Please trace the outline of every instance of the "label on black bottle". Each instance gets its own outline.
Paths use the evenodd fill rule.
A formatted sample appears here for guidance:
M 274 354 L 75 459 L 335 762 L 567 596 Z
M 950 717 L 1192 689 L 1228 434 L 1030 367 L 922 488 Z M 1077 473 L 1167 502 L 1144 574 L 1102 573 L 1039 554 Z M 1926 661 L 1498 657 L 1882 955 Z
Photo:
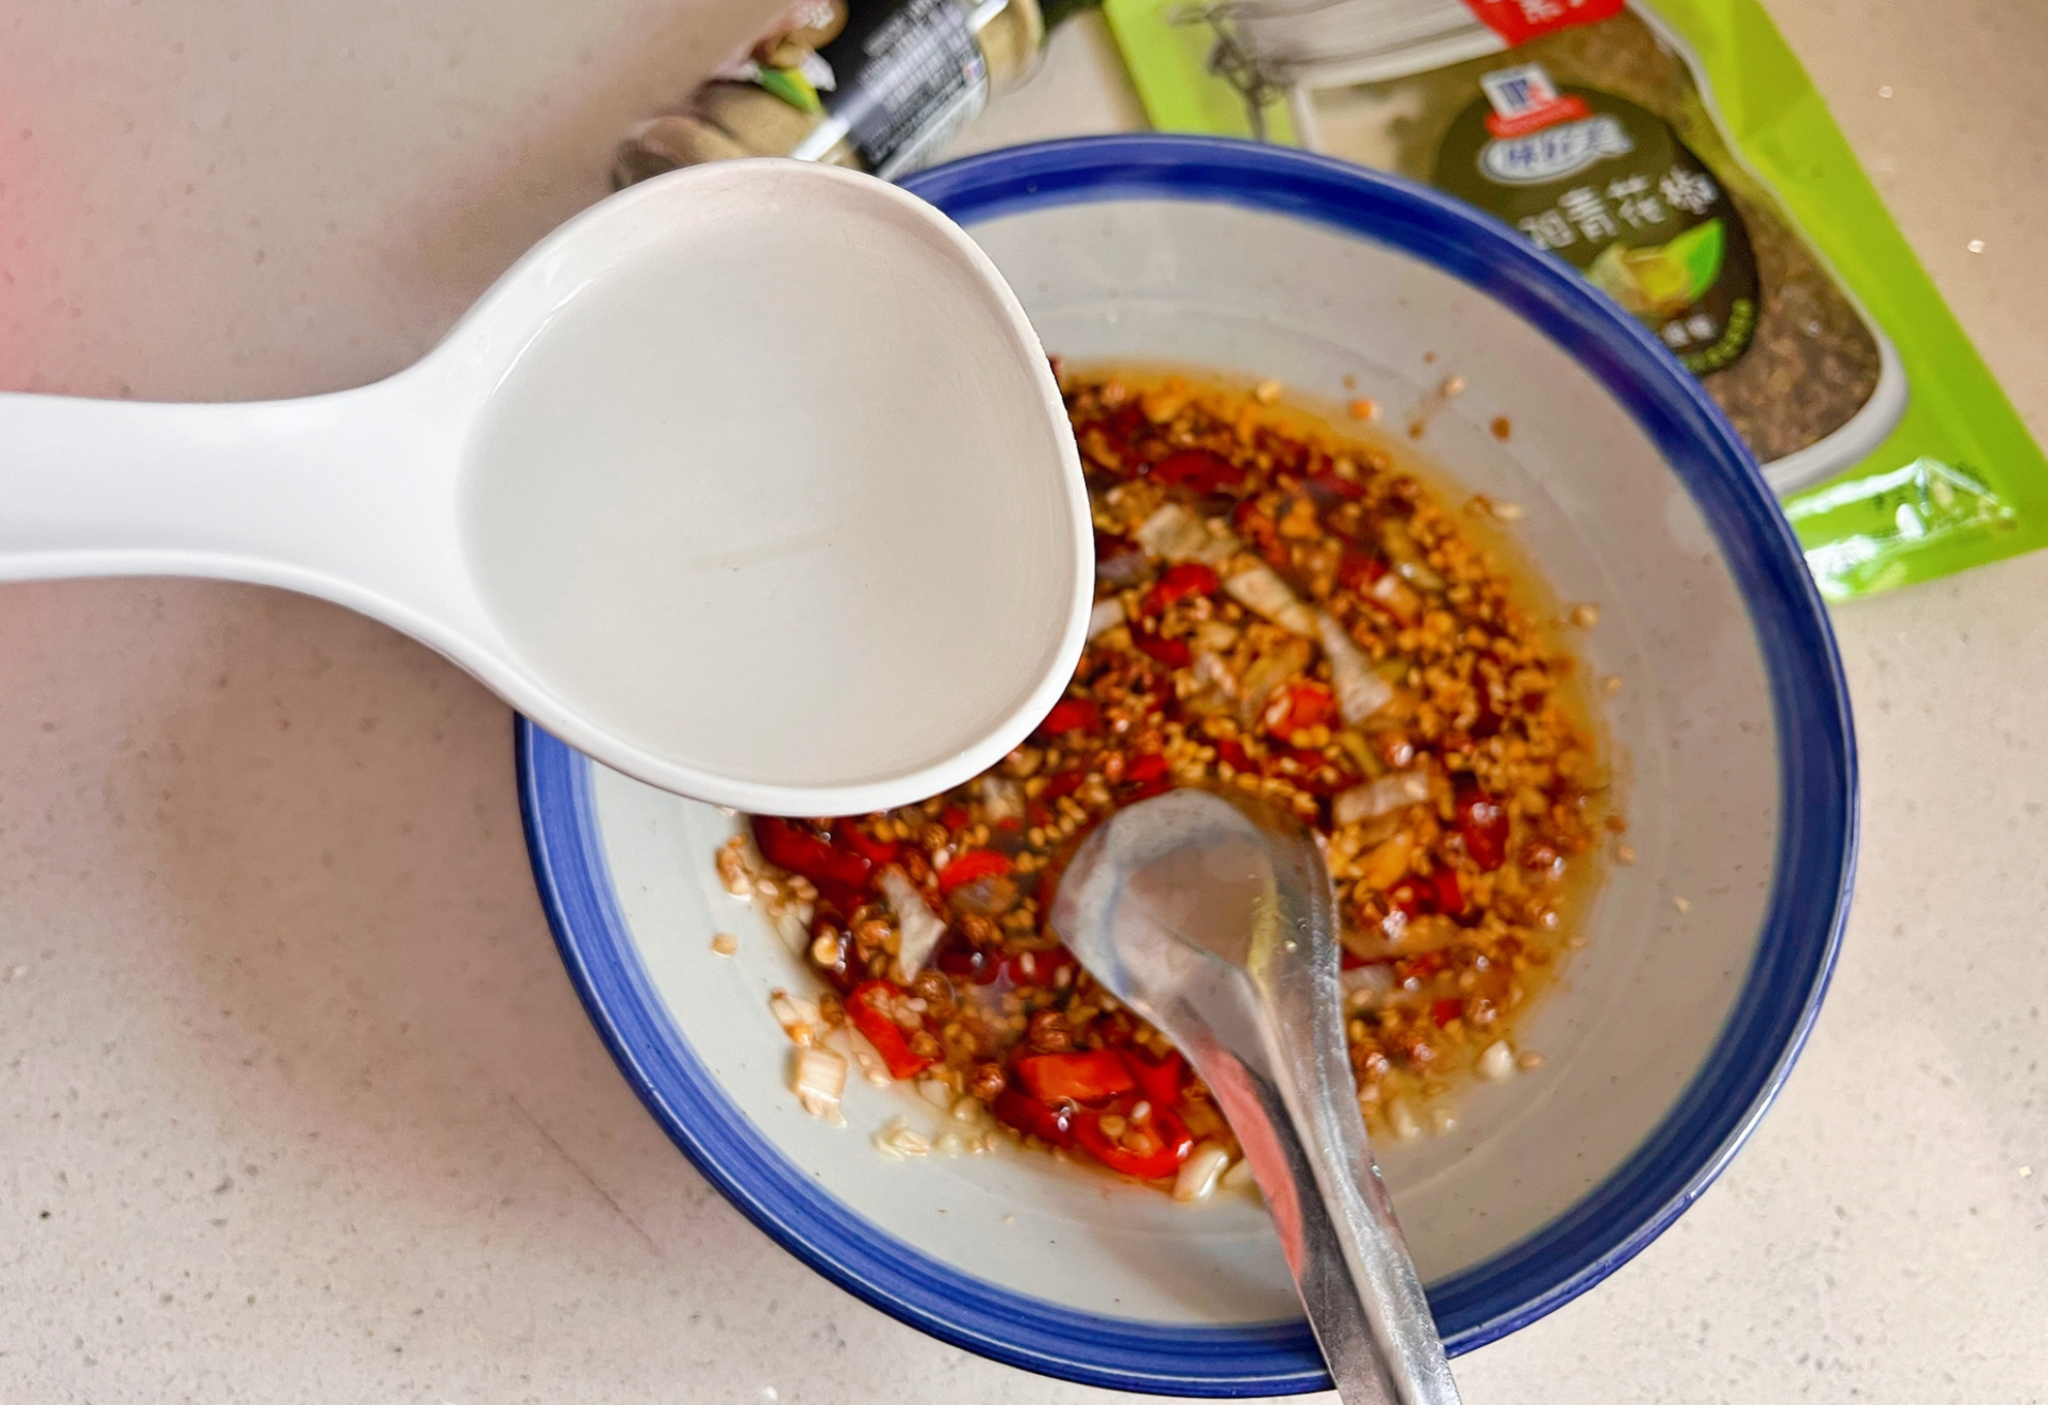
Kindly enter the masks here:
M 796 154 L 815 158 L 844 136 L 873 174 L 889 180 L 925 165 L 985 105 L 988 88 L 986 64 L 961 7 L 953 0 L 859 0 L 850 6 L 845 30 L 817 54 L 827 70 L 829 86 L 819 84 L 828 123 Z

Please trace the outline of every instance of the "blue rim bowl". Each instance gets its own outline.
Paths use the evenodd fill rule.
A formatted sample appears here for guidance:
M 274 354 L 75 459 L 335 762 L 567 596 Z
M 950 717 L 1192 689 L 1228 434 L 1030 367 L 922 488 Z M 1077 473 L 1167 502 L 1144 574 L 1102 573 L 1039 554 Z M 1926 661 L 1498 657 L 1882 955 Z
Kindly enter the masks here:
M 1816 1018 L 1846 919 L 1856 846 L 1856 764 L 1846 687 L 1827 618 L 1795 539 L 1746 449 L 1709 398 L 1660 343 L 1562 263 L 1490 218 L 1407 181 L 1291 150 L 1213 139 L 1146 135 L 1078 139 L 987 153 L 923 173 L 904 183 L 965 226 L 1025 208 L 1139 198 L 1230 203 L 1310 221 L 1381 243 L 1438 268 L 1521 314 L 1599 379 L 1663 453 L 1706 517 L 1744 601 L 1766 664 L 1779 736 L 1782 820 L 1768 914 L 1742 991 L 1706 1063 L 1654 1133 L 1604 1182 L 1544 1229 L 1506 1251 L 1430 1286 L 1429 1297 L 1449 1352 L 1468 1352 L 1542 1317 L 1600 1282 L 1648 1245 L 1705 1191 L 1750 1134 L 1788 1075 Z M 569 973 L 591 1018 L 644 1104 L 700 1171 L 769 1236 L 833 1282 L 885 1312 L 950 1343 L 1018 1367 L 1095 1386 L 1185 1395 L 1238 1396 L 1325 1390 L 1330 1382 L 1306 1324 L 1159 1326 L 1080 1312 L 991 1285 L 884 1234 L 832 1198 L 766 1140 L 720 1088 L 655 995 L 614 895 L 590 797 L 590 761 L 521 718 L 517 759 L 527 837 L 540 893 Z

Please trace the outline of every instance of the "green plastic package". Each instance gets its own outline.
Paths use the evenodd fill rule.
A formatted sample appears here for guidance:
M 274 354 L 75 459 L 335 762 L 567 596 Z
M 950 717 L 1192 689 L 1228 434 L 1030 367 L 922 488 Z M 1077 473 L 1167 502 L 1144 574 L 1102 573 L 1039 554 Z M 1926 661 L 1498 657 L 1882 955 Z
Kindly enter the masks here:
M 1811 83 L 1757 0 L 1106 0 L 1106 16 L 1155 127 L 1300 145 L 1430 183 L 1499 217 L 1570 263 L 1658 334 L 1725 410 L 1779 492 L 1822 591 L 1835 600 L 1927 579 L 2048 544 L 2048 463 L 1898 232 Z

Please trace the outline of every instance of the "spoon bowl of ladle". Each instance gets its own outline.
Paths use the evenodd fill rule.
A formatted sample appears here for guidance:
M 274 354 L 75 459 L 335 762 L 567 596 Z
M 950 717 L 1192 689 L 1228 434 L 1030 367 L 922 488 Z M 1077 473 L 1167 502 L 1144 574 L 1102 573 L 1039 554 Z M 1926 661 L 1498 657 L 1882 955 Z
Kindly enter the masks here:
M 614 195 L 558 230 L 512 267 L 426 358 L 384 381 L 332 394 L 253 404 L 145 404 L 0 394 L 0 580 L 151 574 L 216 576 L 305 591 L 369 614 L 431 645 L 561 739 L 634 778 L 703 800 L 784 815 L 854 814 L 917 800 L 974 776 L 1018 743 L 1057 699 L 1079 655 L 1092 594 L 1088 503 L 1058 387 L 1034 332 L 994 266 L 955 224 L 916 197 L 859 173 L 806 163 L 746 160 L 678 171 Z

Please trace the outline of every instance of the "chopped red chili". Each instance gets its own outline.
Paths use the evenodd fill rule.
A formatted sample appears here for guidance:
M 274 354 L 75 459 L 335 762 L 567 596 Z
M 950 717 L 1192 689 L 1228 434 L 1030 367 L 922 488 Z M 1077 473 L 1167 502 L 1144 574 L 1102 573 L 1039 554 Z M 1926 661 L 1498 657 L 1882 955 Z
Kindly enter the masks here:
M 1163 485 L 1183 487 L 1197 494 L 1206 495 L 1236 486 L 1245 476 L 1245 471 L 1220 455 L 1204 451 L 1184 451 L 1169 455 L 1153 466 L 1149 475 L 1153 482 Z
M 1162 1058 L 1155 1061 L 1134 1050 L 1124 1052 L 1124 1059 L 1142 1094 L 1156 1106 L 1170 1108 L 1178 1104 L 1184 1079 L 1185 1062 L 1178 1050 L 1171 1050 Z
M 1087 699 L 1068 697 L 1055 704 L 1037 730 L 1042 734 L 1053 737 L 1075 730 L 1095 731 L 1100 725 L 1100 713 L 1095 703 Z
M 1511 826 L 1508 815 L 1498 800 L 1476 786 L 1468 784 L 1459 788 L 1454 799 L 1455 825 L 1471 858 L 1483 871 L 1499 869 L 1505 861 Z
M 1055 1053 L 1031 1055 L 1016 1061 L 1015 1072 L 1032 1095 L 1047 1103 L 1062 1099 L 1082 1104 L 1103 1102 L 1137 1086 L 1131 1072 L 1117 1051 L 1104 1049 L 1078 1053 Z
M 904 993 L 887 981 L 870 981 L 857 986 L 846 996 L 845 1004 L 849 1021 L 879 1054 L 892 1078 L 905 1079 L 913 1077 L 931 1065 L 934 1060 L 912 1052 L 903 1030 L 887 1009 L 887 1004 Z
M 1133 643 L 1140 651 L 1172 668 L 1185 668 L 1192 660 L 1192 653 L 1186 642 L 1178 638 L 1167 638 L 1133 629 Z
M 997 1120 L 1019 1131 L 1037 1136 L 1058 1147 L 1071 1147 L 1075 1140 L 1074 1130 L 1075 1112 L 1072 1108 L 1052 1106 L 1013 1088 L 1006 1088 L 992 1103 L 991 1110 Z
M 835 839 L 876 867 L 897 861 L 902 847 L 894 841 L 883 841 L 874 839 L 854 821 L 845 821 L 835 830 Z
M 866 885 L 871 867 L 870 861 L 858 853 L 837 848 L 806 826 L 784 819 L 757 816 L 751 821 L 756 843 L 764 858 L 780 867 L 801 875 L 822 887 L 836 887 L 857 890 Z
M 1310 680 L 1298 680 L 1277 690 L 1262 715 L 1262 722 L 1267 731 L 1284 738 L 1304 730 L 1329 723 L 1336 714 L 1335 694 L 1327 685 Z
M 1157 615 L 1175 603 L 1190 596 L 1211 594 L 1220 588 L 1220 581 L 1214 569 L 1200 563 L 1188 562 L 1169 567 L 1144 598 L 1142 609 L 1146 614 Z
M 1174 1175 L 1193 1147 L 1193 1140 L 1184 1123 L 1165 1107 L 1147 1104 L 1143 1119 L 1113 1111 L 1083 1111 L 1076 1120 L 1074 1131 L 1082 1148 L 1114 1171 L 1141 1180 L 1158 1180 Z M 1118 1128 L 1113 1136 L 1109 1128 Z M 1116 1123 L 1106 1123 L 1113 1116 Z
M 1012 863 L 1007 856 L 997 851 L 983 849 L 966 851 L 954 858 L 938 875 L 937 883 L 941 893 L 947 893 L 983 878 L 1005 876 L 1011 871 Z

